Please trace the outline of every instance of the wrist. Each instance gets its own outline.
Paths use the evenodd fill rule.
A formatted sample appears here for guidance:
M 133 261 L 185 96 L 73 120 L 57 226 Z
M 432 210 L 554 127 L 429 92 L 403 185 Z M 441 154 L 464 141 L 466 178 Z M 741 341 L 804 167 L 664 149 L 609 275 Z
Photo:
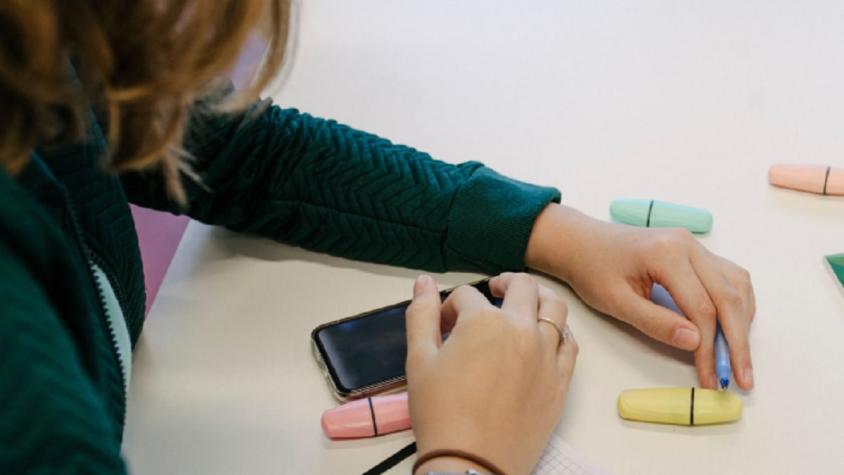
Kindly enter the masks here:
M 572 208 L 553 203 L 547 206 L 540 214 L 535 221 L 525 254 L 525 263 L 527 267 L 552 275 L 566 282 L 570 282 L 570 274 L 573 267 L 572 261 L 578 253 L 584 238 L 586 228 L 594 219 Z
M 443 456 L 431 459 L 420 465 L 414 473 L 414 475 L 425 475 L 432 472 L 456 473 L 460 474 L 464 473 L 468 470 L 474 470 L 482 474 L 488 473 L 483 467 L 463 458 L 452 456 Z

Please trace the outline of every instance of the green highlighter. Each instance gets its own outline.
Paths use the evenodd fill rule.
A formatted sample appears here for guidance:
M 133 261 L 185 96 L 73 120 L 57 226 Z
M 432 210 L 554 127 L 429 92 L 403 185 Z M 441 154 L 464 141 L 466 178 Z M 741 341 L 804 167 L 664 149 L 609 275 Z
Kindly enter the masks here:
M 683 227 L 694 233 L 705 233 L 711 230 L 713 219 L 711 213 L 704 209 L 655 200 L 641 199 L 617 199 L 612 202 L 610 208 L 610 215 L 616 221 L 634 226 L 647 227 Z
M 841 289 L 844 290 L 844 253 L 840 253 L 842 254 L 837 254 L 825 256 L 825 260 L 829 267 L 834 277 L 837 281 Z

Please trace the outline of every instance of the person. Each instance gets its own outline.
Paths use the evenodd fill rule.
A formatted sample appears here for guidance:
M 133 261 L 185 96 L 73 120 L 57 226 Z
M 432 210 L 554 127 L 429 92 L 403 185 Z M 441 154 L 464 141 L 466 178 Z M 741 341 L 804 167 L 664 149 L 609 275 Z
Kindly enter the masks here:
M 467 270 L 499 275 L 490 285 L 505 302 L 498 310 L 466 286 L 440 304 L 432 278 L 419 277 L 408 314 L 408 383 L 414 429 L 420 450 L 419 474 L 436 470 L 528 473 L 561 414 L 578 346 L 566 327 L 566 304 L 522 271 L 538 270 L 569 284 L 586 303 L 664 343 L 694 353 L 700 385 L 714 389 L 713 339 L 718 321 L 729 343 L 738 386 L 750 390 L 753 380 L 748 334 L 755 307 L 749 272 L 705 249 L 684 230 L 642 229 L 598 221 L 561 204 L 558 190 L 512 180 L 477 162 L 447 164 L 425 153 L 334 122 L 255 99 L 283 63 L 290 6 L 286 0 L 140 0 L 104 3 L 87 0 L 4 1 L 0 9 L 0 123 L 0 348 L 0 438 L 0 473 L 60 473 L 114 474 L 127 472 L 120 455 L 132 350 L 142 330 L 144 305 L 142 266 L 128 202 L 185 215 L 201 221 L 336 255 L 433 271 Z M 234 63 L 248 36 L 258 30 L 268 37 L 267 55 L 249 87 L 235 93 L 219 80 Z M 649 302 L 650 290 L 656 281 L 668 289 L 689 319 Z M 440 324 L 454 327 L 448 341 L 441 342 Z

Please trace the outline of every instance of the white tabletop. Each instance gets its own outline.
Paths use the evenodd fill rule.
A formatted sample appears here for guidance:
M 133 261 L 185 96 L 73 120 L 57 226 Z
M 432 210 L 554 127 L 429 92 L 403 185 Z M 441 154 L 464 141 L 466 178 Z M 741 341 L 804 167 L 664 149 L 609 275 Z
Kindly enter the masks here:
M 425 150 L 446 161 L 477 159 L 510 176 L 561 188 L 565 203 L 605 219 L 610 201 L 618 197 L 656 198 L 708 208 L 715 217 L 714 229 L 700 241 L 751 270 L 759 305 L 751 336 L 757 388 L 744 396 L 745 412 L 739 423 L 713 427 L 654 426 L 621 421 L 614 405 L 619 392 L 627 388 L 693 385 L 696 377 L 689 357 L 658 345 L 586 308 L 569 289 L 551 282 L 570 302 L 570 323 L 582 349 L 559 434 L 587 458 L 616 474 L 754 474 L 839 472 L 844 465 L 844 299 L 822 265 L 822 255 L 844 251 L 844 200 L 771 188 L 766 182 L 767 165 L 778 161 L 844 165 L 844 3 L 836 0 L 791 2 L 766 0 L 690 2 L 664 0 L 614 1 L 354 1 L 307 0 L 302 12 L 298 53 L 291 78 L 277 98 L 280 103 L 344 122 Z M 409 433 L 358 442 L 334 443 L 323 438 L 318 419 L 334 402 L 309 350 L 309 332 L 317 324 L 408 298 L 416 271 L 344 260 L 192 223 L 174 259 L 136 350 L 124 448 L 131 468 L 138 474 L 360 473 L 413 439 Z M 436 276 L 445 287 L 477 278 L 467 273 Z

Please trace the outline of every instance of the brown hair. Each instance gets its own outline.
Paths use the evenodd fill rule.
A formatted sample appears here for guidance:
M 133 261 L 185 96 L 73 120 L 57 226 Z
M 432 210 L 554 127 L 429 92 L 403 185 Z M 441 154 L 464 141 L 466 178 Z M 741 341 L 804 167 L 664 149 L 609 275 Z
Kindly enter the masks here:
M 250 34 L 260 29 L 266 33 L 268 48 L 262 64 L 249 87 L 230 104 L 242 105 L 267 85 L 281 66 L 286 44 L 290 7 L 288 0 L 3 0 L 0 4 L 0 160 L 0 165 L 13 174 L 22 168 L 32 150 L 37 146 L 80 137 L 84 130 L 86 110 L 96 111 L 105 122 L 110 150 L 107 165 L 117 171 L 160 166 L 172 195 L 180 200 L 184 199 L 179 181 L 180 147 L 189 107 L 198 98 L 210 92 L 219 77 L 232 67 Z

